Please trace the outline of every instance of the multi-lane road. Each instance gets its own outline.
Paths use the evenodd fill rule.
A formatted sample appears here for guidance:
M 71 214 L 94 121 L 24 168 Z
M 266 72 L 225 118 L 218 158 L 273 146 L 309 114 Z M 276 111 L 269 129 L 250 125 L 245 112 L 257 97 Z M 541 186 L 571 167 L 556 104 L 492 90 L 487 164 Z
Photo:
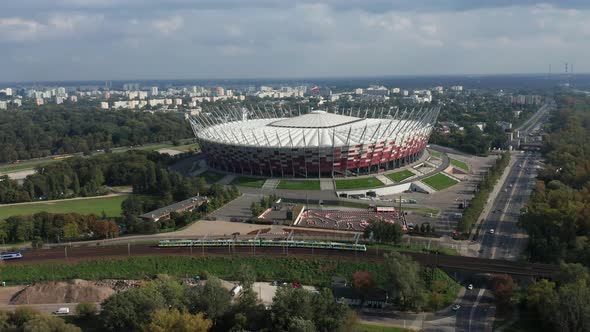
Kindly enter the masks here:
M 518 221 L 522 209 L 529 198 L 535 183 L 537 174 L 542 162 L 540 153 L 528 151 L 514 151 L 511 155 L 511 161 L 507 170 L 505 181 L 500 181 L 494 190 L 496 195 L 492 202 L 489 202 L 488 212 L 481 224 L 479 235 L 476 239 L 479 257 L 502 260 L 519 260 L 526 245 L 527 237 L 523 230 L 518 227 Z M 456 322 L 456 331 L 492 331 L 492 325 L 495 309 L 493 302 L 493 297 L 484 286 L 475 284 L 473 289 L 467 291 L 460 301 L 461 308 L 457 311 Z M 531 134 L 539 131 L 548 114 L 555 106 L 553 102 L 549 102 L 541 107 L 535 114 L 518 129 L 521 137 L 527 137 Z

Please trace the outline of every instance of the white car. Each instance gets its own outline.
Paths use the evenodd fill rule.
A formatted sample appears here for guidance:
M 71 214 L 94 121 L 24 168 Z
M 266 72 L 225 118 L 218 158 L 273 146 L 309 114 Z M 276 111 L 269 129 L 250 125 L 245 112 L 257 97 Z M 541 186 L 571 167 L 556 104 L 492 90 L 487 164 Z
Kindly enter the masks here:
M 455 304 L 454 306 L 453 304 L 452 310 L 455 311 L 459 310 L 461 306 L 459 304 Z
M 467 287 L 468 290 L 472 290 L 473 289 L 473 285 L 471 284 L 470 283 Z
M 494 234 L 495 232 L 495 231 L 493 228 L 489 230 L 489 232 L 490 234 Z

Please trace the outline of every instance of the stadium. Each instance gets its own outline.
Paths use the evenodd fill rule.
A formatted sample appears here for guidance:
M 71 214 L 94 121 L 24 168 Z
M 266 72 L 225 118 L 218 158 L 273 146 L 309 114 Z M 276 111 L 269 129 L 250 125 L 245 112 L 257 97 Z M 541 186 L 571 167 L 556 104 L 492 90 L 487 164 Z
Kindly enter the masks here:
M 237 108 L 211 110 L 189 118 L 192 128 L 210 167 L 225 171 L 248 175 L 297 178 L 340 177 L 363 175 L 390 170 L 413 162 L 419 159 L 427 143 L 440 109 L 439 107 L 406 110 L 364 109 L 355 110 L 351 109 L 332 113 L 319 110 L 314 110 L 304 114 L 283 109 L 268 110 Z

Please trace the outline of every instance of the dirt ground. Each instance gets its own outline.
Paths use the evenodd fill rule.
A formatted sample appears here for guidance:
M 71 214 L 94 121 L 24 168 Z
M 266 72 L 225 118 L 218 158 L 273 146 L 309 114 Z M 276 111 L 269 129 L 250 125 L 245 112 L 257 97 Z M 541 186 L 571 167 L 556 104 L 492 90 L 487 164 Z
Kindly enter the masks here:
M 117 292 L 127 290 L 135 285 L 136 281 L 119 281 L 115 280 L 89 281 L 76 279 L 69 282 L 51 282 L 39 283 L 20 288 L 14 287 L 7 287 L 13 289 L 14 293 L 8 302 L 2 302 L 5 304 L 17 305 L 30 304 L 71 303 L 90 302 L 100 302 Z M 6 300 L 8 291 L 4 296 L 0 295 L 0 299 Z
M 247 234 L 250 232 L 261 229 L 268 228 L 268 225 L 259 225 L 244 223 L 223 221 L 221 220 L 211 221 L 205 220 L 201 220 L 195 223 L 194 223 L 182 230 L 167 234 L 170 236 L 194 236 L 217 235 L 230 235 L 236 232 L 243 234 Z

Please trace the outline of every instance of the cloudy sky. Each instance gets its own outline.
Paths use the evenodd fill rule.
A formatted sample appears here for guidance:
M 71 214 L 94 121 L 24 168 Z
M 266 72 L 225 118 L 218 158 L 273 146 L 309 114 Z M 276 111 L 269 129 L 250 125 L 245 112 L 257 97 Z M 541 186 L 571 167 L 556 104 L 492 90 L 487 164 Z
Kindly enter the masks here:
M 589 72 L 590 38 L 590 1 L 582 0 L 537 2 L 533 0 L 388 0 L 61 0 L 2 0 L 0 4 L 0 81 L 53 80 L 249 78 L 454 74 L 535 73 L 547 72 L 550 63 L 554 72 L 563 70 L 565 60 L 575 64 L 575 72 Z

